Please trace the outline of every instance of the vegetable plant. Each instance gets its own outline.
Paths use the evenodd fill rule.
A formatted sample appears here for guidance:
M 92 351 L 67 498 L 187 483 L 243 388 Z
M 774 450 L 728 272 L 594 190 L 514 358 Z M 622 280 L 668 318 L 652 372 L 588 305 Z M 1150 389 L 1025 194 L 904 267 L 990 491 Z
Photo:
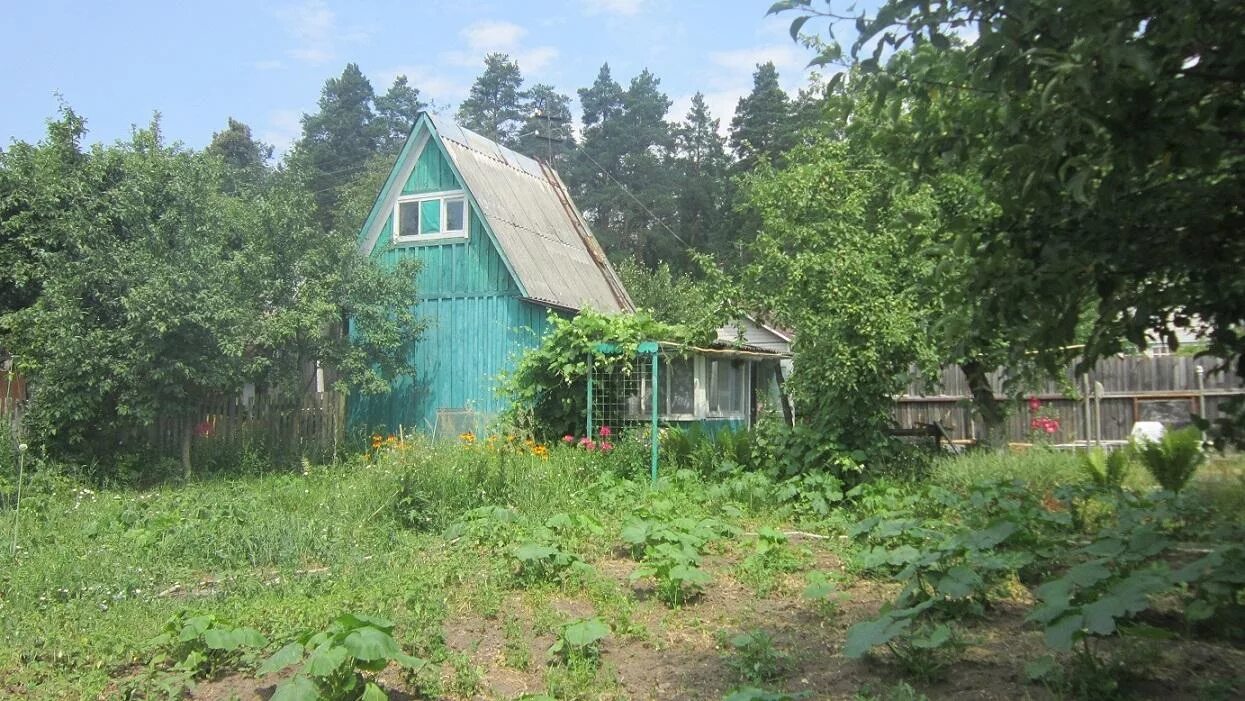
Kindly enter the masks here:
M 1202 450 L 1202 434 L 1196 426 L 1188 427 L 1168 432 L 1156 441 L 1138 441 L 1134 443 L 1134 449 L 1142 463 L 1154 478 L 1165 490 L 1177 493 L 1185 486 L 1205 459 L 1205 455 Z
M 549 651 L 555 661 L 561 664 L 584 663 L 595 665 L 600 656 L 600 643 L 611 634 L 610 627 L 598 618 L 591 618 L 574 620 L 562 626 L 556 639 Z
M 699 567 L 700 555 L 687 544 L 676 545 L 671 543 L 663 542 L 648 549 L 644 559 L 631 575 L 631 581 L 650 577 L 656 583 L 656 596 L 669 606 L 679 606 L 701 595 L 704 586 L 712 580 L 711 576 Z
M 193 679 L 211 678 L 226 670 L 235 669 L 252 661 L 254 652 L 266 646 L 268 642 L 263 635 L 253 628 L 231 626 L 213 614 L 189 616 L 184 611 L 178 613 L 167 622 L 162 633 L 147 643 L 161 651 L 152 662 L 158 664 L 165 661 L 172 661 L 174 669 L 190 674 Z
M 326 630 L 305 633 L 273 654 L 257 671 L 261 676 L 276 673 L 295 666 L 301 667 L 295 676 L 278 687 L 271 701 L 309 701 L 314 699 L 379 701 L 388 698 L 372 676 L 393 662 L 413 671 L 422 668 L 428 662 L 404 653 L 392 636 L 393 624 L 383 618 L 359 614 L 343 614 L 332 621 Z
M 1080 463 L 1082 470 L 1090 479 L 1094 486 L 1100 489 L 1119 489 L 1122 485 L 1129 472 L 1130 462 L 1128 451 L 1124 450 L 1105 451 L 1101 449 L 1093 449 L 1080 455 Z
M 726 642 L 733 654 L 727 659 L 728 664 L 740 680 L 755 683 L 771 681 L 780 677 L 790 668 L 791 661 L 788 653 L 776 647 L 772 636 L 760 628 L 742 632 L 730 637 Z

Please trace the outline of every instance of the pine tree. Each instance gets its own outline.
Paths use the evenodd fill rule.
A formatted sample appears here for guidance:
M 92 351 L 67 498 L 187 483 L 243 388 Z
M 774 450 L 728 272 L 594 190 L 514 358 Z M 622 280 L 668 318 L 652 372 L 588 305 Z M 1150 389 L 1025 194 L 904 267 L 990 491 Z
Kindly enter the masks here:
M 525 107 L 525 96 L 521 89 L 523 80 L 518 64 L 504 53 L 491 53 L 486 56 L 484 72 L 473 83 L 468 97 L 461 105 L 457 114 L 457 120 L 460 125 L 507 146 L 513 147 L 518 145 L 518 136 L 527 114 Z
M 333 213 L 342 187 L 366 167 L 368 160 L 378 152 L 380 140 L 373 110 L 374 92 L 372 86 L 356 64 L 349 63 L 339 78 L 328 79 L 322 91 L 318 112 L 303 116 L 303 134 L 291 158 L 292 168 L 301 172 L 315 196 L 318 222 L 327 229 L 331 229 L 336 223 Z
M 421 98 L 418 88 L 410 86 L 406 75 L 398 75 L 385 95 L 375 97 L 376 122 L 382 151 L 389 153 L 395 153 L 405 141 L 418 118 L 419 113 L 428 106 Z
M 527 108 L 529 112 L 519 140 L 519 150 L 523 153 L 552 162 L 555 167 L 565 160 L 566 156 L 575 146 L 569 97 L 556 91 L 551 85 L 537 84 L 527 91 Z
M 759 64 L 753 76 L 754 84 L 752 92 L 739 100 L 730 128 L 730 143 L 738 158 L 738 169 L 744 172 L 751 171 L 760 159 L 766 159 L 773 163 L 780 161 L 780 156 L 794 144 L 794 127 L 791 101 L 779 85 L 777 70 L 772 62 Z
M 664 120 L 671 101 L 659 90 L 660 81 L 647 70 L 635 77 L 625 91 L 614 81 L 606 63 L 591 87 L 579 91 L 582 108 L 583 144 L 577 151 L 570 171 L 577 201 L 593 225 L 594 231 L 609 252 L 635 256 L 650 265 L 680 254 L 667 228 L 672 225 L 674 211 L 672 190 L 676 175 L 673 169 L 673 139 L 670 125 Z
M 684 122 L 678 126 L 675 135 L 677 167 L 680 177 L 676 197 L 676 203 L 679 235 L 690 248 L 703 252 L 719 252 L 727 244 L 723 227 L 726 212 L 729 207 L 728 174 L 730 160 L 725 147 L 725 140 L 719 133 L 719 120 L 712 117 L 702 94 L 698 92 L 692 98 L 691 106 Z M 681 260 L 675 259 L 675 263 L 685 270 L 690 268 L 690 261 L 686 256 Z

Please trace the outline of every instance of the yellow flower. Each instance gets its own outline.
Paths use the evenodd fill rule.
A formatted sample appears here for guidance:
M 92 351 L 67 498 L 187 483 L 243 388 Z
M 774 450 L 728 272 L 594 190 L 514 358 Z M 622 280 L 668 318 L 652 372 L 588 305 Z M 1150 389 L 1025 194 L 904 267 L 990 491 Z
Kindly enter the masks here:
M 471 445 L 475 443 L 476 437 L 473 432 L 468 431 L 463 433 L 459 436 L 460 440 L 466 445 Z
M 531 449 L 531 454 L 538 457 L 542 459 L 548 459 L 549 451 L 547 447 L 543 445 L 534 445 Z

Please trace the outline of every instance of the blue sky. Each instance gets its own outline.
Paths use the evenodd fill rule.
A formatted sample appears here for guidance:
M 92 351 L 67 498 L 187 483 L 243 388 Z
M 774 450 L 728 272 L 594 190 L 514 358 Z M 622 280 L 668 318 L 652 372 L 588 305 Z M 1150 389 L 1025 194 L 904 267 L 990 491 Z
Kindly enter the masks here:
M 144 124 L 159 110 L 166 137 L 199 149 L 232 116 L 249 124 L 257 136 L 283 150 L 299 133 L 300 115 L 314 109 L 323 83 L 351 61 L 358 63 L 379 93 L 402 73 L 428 98 L 452 111 L 466 94 L 488 51 L 504 51 L 517 59 L 528 83 L 546 82 L 573 96 L 576 88 L 589 86 L 602 62 L 609 62 L 616 80 L 624 84 L 646 66 L 657 75 L 674 104 L 670 118 L 683 117 L 692 93 L 702 91 L 725 127 L 737 99 L 748 91 L 756 63 L 774 60 L 785 87 L 793 92 L 805 83 L 810 52 L 792 42 L 786 31 L 791 17 L 764 17 L 771 0 L 608 0 L 347 2 L 330 0 L 263 0 L 248 2 L 42 2 L 0 0 L 4 41 L 0 43 L 0 93 L 7 103 L 0 113 L 0 142 L 39 140 L 57 107 L 56 93 L 88 120 L 91 141 L 110 141 L 128 136 L 132 124 Z

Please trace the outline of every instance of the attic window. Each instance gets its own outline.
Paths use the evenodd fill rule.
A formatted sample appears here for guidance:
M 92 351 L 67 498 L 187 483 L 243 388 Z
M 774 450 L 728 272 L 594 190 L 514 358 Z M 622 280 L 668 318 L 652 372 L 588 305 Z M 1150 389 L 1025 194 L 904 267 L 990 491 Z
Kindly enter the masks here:
M 461 237 L 466 235 L 466 201 L 463 191 L 444 192 L 399 197 L 394 212 L 394 241 L 409 241 L 426 240 L 432 238 Z

